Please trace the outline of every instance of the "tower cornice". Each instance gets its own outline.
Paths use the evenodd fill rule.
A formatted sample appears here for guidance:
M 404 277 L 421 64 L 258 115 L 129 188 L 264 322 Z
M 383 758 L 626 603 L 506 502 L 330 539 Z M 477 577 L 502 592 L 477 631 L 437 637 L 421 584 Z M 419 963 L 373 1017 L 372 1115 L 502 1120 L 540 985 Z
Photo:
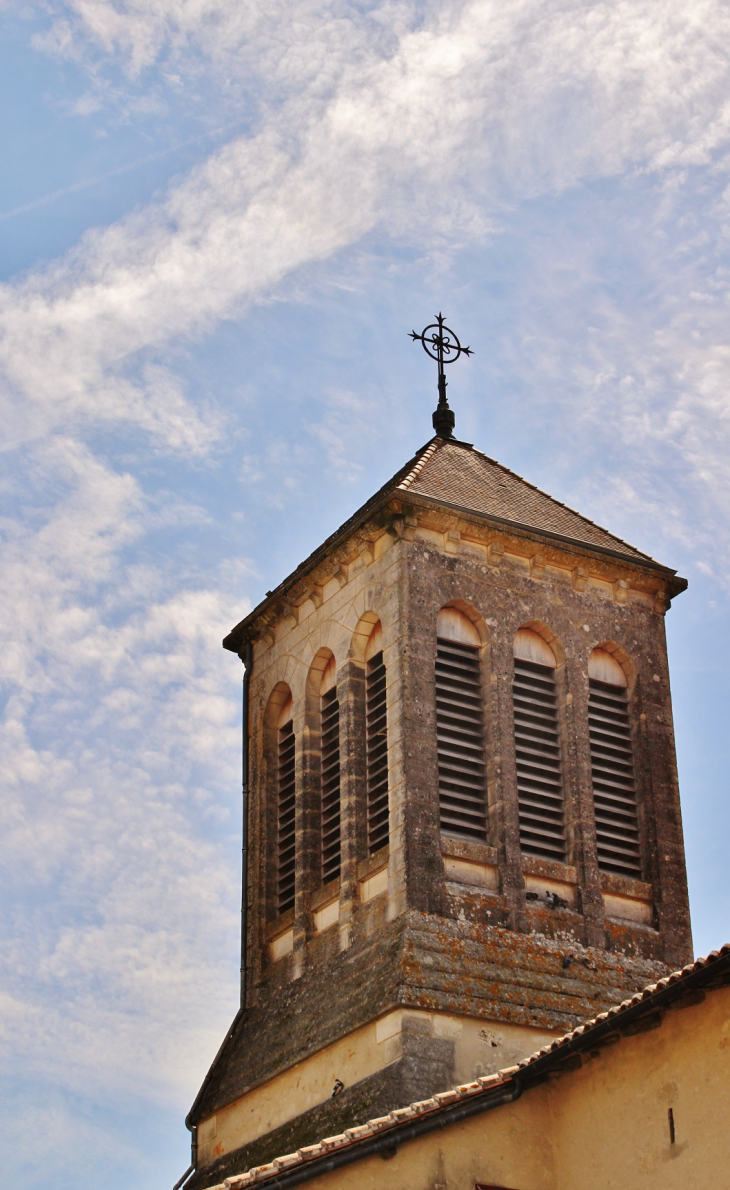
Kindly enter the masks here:
M 363 545 L 386 533 L 401 536 L 404 511 L 425 514 L 441 511 L 466 521 L 487 538 L 501 532 L 585 559 L 587 565 L 618 564 L 625 573 L 614 580 L 631 584 L 631 576 L 645 576 L 661 580 L 656 593 L 663 611 L 688 584 L 677 572 L 635 549 L 478 451 L 469 443 L 435 437 L 274 589 L 224 638 L 223 647 L 238 654 L 246 642 L 257 639 L 314 592 L 315 603 L 324 582 L 337 575 L 341 584 L 347 581 L 346 569 L 363 549 Z M 507 516 L 495 509 L 470 507 L 458 500 L 421 490 L 434 459 L 446 445 L 449 451 L 467 452 L 485 474 L 501 483 L 510 484 L 514 492 L 540 502 L 539 513 L 544 521 L 552 514 L 556 524 L 530 524 L 528 520 Z M 579 539 L 578 532 L 587 537 L 589 533 L 599 540 Z M 574 527 L 574 534 L 559 531 L 561 527 Z M 448 494 L 458 494 L 457 484 Z M 509 504 L 509 494 L 502 504 Z

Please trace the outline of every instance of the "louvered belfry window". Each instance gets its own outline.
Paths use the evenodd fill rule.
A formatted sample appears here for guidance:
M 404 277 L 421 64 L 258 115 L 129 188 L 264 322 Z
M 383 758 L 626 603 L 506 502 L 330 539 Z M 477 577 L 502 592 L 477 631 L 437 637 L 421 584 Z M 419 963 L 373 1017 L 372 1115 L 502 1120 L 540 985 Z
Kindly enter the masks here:
M 589 659 L 589 727 L 598 865 L 601 870 L 640 879 L 642 875 L 641 854 L 626 677 L 616 659 L 603 649 L 595 649 Z
M 339 706 L 335 685 L 321 695 L 321 874 L 323 885 L 340 877 L 341 861 L 341 806 L 340 783 Z
M 366 753 L 367 779 L 367 830 L 368 852 L 373 854 L 389 842 L 388 754 L 386 699 L 386 669 L 383 658 L 382 645 L 382 634 L 378 624 L 372 633 L 366 656 Z
M 295 738 L 292 720 L 279 727 L 278 738 L 278 793 L 277 816 L 277 888 L 277 910 L 280 915 L 293 908 L 295 900 Z
M 455 609 L 448 608 L 439 613 L 437 628 L 437 649 L 435 683 L 440 826 L 443 834 L 483 842 L 487 842 L 486 763 L 480 664 L 480 641 L 476 629 L 464 615 Z
M 554 656 L 546 641 L 532 630 L 523 629 L 516 633 L 513 694 L 520 842 L 522 852 L 528 855 L 564 862 L 566 857 L 563 785 Z

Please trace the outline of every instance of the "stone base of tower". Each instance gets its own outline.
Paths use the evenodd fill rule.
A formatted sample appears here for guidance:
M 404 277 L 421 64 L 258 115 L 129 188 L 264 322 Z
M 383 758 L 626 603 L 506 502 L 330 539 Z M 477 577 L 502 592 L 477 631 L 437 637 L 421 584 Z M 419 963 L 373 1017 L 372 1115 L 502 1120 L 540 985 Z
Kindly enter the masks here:
M 339 1134 L 349 1128 L 447 1088 L 453 1084 L 453 1043 L 412 1035 L 408 1040 L 404 1056 L 380 1071 L 343 1090 L 340 1094 L 293 1118 L 277 1128 L 200 1167 L 199 1171 L 186 1185 L 186 1190 L 201 1190 L 218 1184 L 228 1177 L 272 1160 L 276 1157 L 318 1142 L 324 1137 Z
M 341 951 L 334 931 L 331 954 L 297 974 L 293 959 L 284 960 L 280 980 L 270 982 L 240 1022 L 215 1065 L 189 1122 L 197 1126 L 198 1170 L 189 1187 L 200 1190 L 229 1176 L 461 1083 L 515 1064 L 551 1040 L 668 972 L 662 961 L 582 945 L 556 910 L 553 935 L 526 933 L 410 911 Z M 632 950 L 640 940 L 650 943 L 654 930 L 633 927 Z M 336 1083 L 345 1084 L 333 1098 Z

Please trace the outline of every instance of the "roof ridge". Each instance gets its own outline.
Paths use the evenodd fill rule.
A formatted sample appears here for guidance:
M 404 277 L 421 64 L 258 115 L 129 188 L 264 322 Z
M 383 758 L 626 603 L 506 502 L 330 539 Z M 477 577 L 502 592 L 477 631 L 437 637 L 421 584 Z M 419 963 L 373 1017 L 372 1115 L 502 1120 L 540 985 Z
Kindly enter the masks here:
M 549 500 L 553 504 L 564 509 L 580 519 L 584 523 L 589 525 L 610 537 L 635 553 L 656 564 L 656 560 L 650 555 L 634 546 L 603 526 L 599 524 L 531 482 L 519 474 L 477 448 L 473 447 L 473 453 L 480 456 L 493 466 L 511 476 L 527 487 Z
M 417 463 L 405 477 L 402 482 L 397 485 L 395 490 L 407 490 L 420 472 L 439 447 L 444 444 L 444 439 L 437 437 L 427 445 Z
M 618 1016 L 668 987 L 692 975 L 722 958 L 730 956 L 730 942 L 651 984 L 619 1004 L 612 1007 L 544 1046 L 517 1064 L 450 1089 L 347 1129 L 343 1133 L 324 1138 L 315 1144 L 301 1147 L 293 1153 L 285 1154 L 241 1174 L 229 1176 L 211 1190 L 245 1190 L 295 1166 L 305 1165 L 336 1150 L 350 1146 L 409 1121 L 414 1117 L 444 1109 L 461 1100 L 467 1100 L 507 1083 L 528 1067 L 569 1043 L 572 1039 L 581 1037 L 592 1028 Z

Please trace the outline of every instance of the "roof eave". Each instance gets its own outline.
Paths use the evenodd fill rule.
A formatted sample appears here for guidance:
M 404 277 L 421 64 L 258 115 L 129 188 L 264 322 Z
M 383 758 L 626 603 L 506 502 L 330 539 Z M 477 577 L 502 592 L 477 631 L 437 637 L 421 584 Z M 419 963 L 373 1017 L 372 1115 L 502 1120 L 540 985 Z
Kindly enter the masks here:
M 266 611 L 287 594 L 287 590 L 317 566 L 334 549 L 364 522 L 383 510 L 391 500 L 396 499 L 427 508 L 447 508 L 476 521 L 535 538 L 558 543 L 571 549 L 616 561 L 640 570 L 652 570 L 665 579 L 670 600 L 687 589 L 688 582 L 674 570 L 645 555 L 634 558 L 620 551 L 588 543 L 548 530 L 540 529 L 493 514 L 484 513 L 441 499 L 437 499 L 386 485 L 386 490 L 378 494 L 364 505 L 310 555 L 240 622 L 231 631 L 222 642 L 224 648 L 237 654 L 249 638 L 247 630 Z
M 381 511 L 397 495 L 397 488 L 386 492 L 379 498 L 366 504 L 311 554 L 241 621 L 232 630 L 222 641 L 223 648 L 238 654 L 248 638 L 246 629 L 255 623 L 256 619 L 285 595 L 292 586 L 310 572 L 353 532 L 365 522 Z
M 362 505 L 262 601 L 227 634 L 222 643 L 224 648 L 238 654 L 246 640 L 245 630 L 259 616 L 285 594 L 286 590 L 310 571 L 365 521 L 381 510 L 398 491 L 398 486 L 412 470 L 436 439 L 432 438 L 423 446 L 417 450 L 409 461 L 392 476 Z
M 449 508 L 469 518 L 518 532 L 522 535 L 554 541 L 578 551 L 590 553 L 600 557 L 606 557 L 638 568 L 655 570 L 667 579 L 675 579 L 681 592 L 688 587 L 687 580 L 678 576 L 676 571 L 637 551 L 636 557 L 595 544 L 585 542 L 553 531 L 535 527 L 491 513 L 483 513 L 440 498 L 436 498 L 413 493 L 403 493 L 409 501 L 426 506 Z
M 279 1157 L 269 1165 L 250 1172 L 257 1183 L 275 1185 L 281 1190 L 289 1190 L 322 1174 L 382 1151 L 388 1137 L 391 1152 L 399 1145 L 427 1132 L 440 1130 L 451 1122 L 501 1106 L 544 1081 L 552 1074 L 571 1072 L 570 1059 L 600 1047 L 605 1038 L 644 1030 L 631 1027 L 643 1017 L 657 1016 L 660 1024 L 664 1011 L 679 1001 L 679 1006 L 692 1004 L 691 993 L 713 986 L 728 986 L 730 982 L 730 943 L 670 975 L 577 1029 L 520 1063 L 485 1079 L 479 1089 L 474 1083 L 455 1089 L 458 1100 L 439 1103 L 440 1096 L 411 1107 L 408 1117 L 388 1123 L 376 1133 L 360 1138 L 347 1139 L 345 1143 L 320 1154 L 294 1160 L 290 1169 L 278 1165 Z M 421 1105 L 423 1112 L 415 1111 Z

